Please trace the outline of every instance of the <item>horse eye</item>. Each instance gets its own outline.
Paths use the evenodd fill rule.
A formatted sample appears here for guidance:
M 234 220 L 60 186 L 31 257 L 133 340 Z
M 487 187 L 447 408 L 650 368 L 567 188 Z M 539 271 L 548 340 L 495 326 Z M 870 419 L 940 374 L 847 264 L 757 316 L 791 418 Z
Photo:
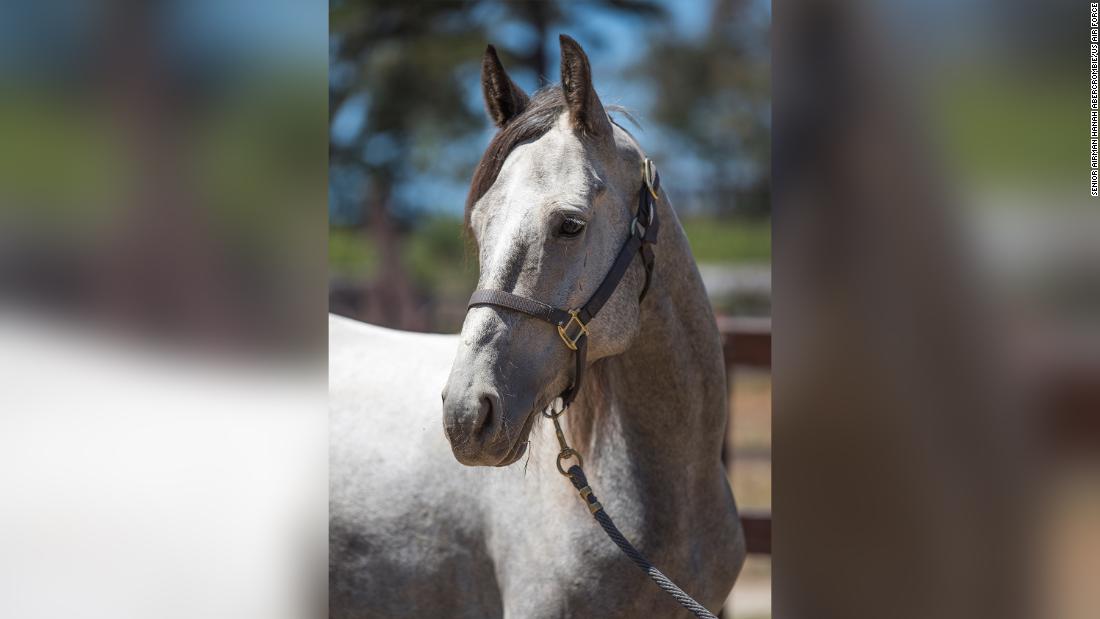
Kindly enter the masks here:
M 583 230 L 586 224 L 582 220 L 570 217 L 565 219 L 562 223 L 559 231 L 561 236 L 570 237 L 574 237 L 580 234 Z

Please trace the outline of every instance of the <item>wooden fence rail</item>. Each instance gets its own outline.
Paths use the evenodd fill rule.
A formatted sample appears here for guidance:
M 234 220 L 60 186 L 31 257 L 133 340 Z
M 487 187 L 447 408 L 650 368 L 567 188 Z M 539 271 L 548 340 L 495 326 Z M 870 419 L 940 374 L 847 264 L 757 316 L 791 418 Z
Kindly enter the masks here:
M 739 366 L 744 367 L 771 368 L 771 322 L 769 318 L 722 318 L 717 319 L 722 338 L 726 367 L 728 372 Z M 767 511 L 742 510 L 741 519 L 748 553 L 771 555 L 771 513 Z M 732 458 L 733 446 L 729 444 L 729 431 L 726 438 L 727 444 L 723 452 L 724 459 Z M 736 411 L 731 411 L 729 424 L 733 424 L 733 417 Z M 732 463 L 727 460 L 726 465 L 728 470 Z

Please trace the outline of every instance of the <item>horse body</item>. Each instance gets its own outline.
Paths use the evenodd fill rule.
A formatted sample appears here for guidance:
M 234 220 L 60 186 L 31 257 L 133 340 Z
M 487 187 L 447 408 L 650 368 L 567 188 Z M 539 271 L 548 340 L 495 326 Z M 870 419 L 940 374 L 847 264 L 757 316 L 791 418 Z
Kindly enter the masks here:
M 538 412 L 570 383 L 572 358 L 550 325 L 494 307 L 471 308 L 459 337 L 404 334 L 335 318 L 330 322 L 331 496 L 330 609 L 334 617 L 496 617 L 521 618 L 682 616 L 686 613 L 646 578 L 607 537 L 555 465 L 558 447 L 552 427 Z M 624 534 L 668 576 L 711 610 L 719 609 L 739 572 L 745 551 L 736 509 L 720 459 L 726 416 L 725 368 L 714 318 L 682 228 L 662 191 L 656 206 L 662 222 L 652 285 L 643 303 L 637 299 L 645 278 L 641 265 L 633 264 L 600 315 L 591 320 L 586 384 L 561 420 L 570 441 L 582 455 L 590 485 Z M 506 289 L 562 307 L 577 307 L 606 273 L 628 227 L 642 151 L 625 130 L 609 122 L 591 86 L 586 57 L 576 44 L 563 38 L 563 90 L 538 93 L 532 102 L 507 78 L 490 48 L 482 76 L 490 114 L 516 141 L 487 159 L 500 164 L 472 197 L 475 206 L 469 220 L 478 241 L 482 288 Z M 559 223 L 570 217 L 584 218 L 584 234 L 558 234 Z M 541 112 L 547 120 L 537 135 L 523 132 Z M 445 386 L 442 425 L 438 389 Z
M 333 617 L 502 617 L 525 618 L 681 616 L 683 612 L 659 590 L 608 540 L 554 464 L 558 448 L 551 424 L 541 421 L 533 427 L 526 459 L 501 469 L 464 467 L 456 463 L 440 425 L 437 387 L 445 383 L 459 337 L 414 335 L 331 318 L 332 537 L 331 606 Z M 599 498 L 625 534 L 667 574 L 711 609 L 720 607 L 743 561 L 744 547 L 735 506 L 719 461 L 725 410 L 725 378 L 713 320 L 682 322 L 683 301 L 691 299 L 690 313 L 709 312 L 694 265 L 670 257 L 680 227 L 669 224 L 654 285 L 640 341 L 626 353 L 594 363 L 589 384 L 562 421 L 585 457 L 585 469 Z M 660 213 L 667 223 L 675 220 L 670 210 Z
M 681 611 L 608 540 L 554 464 L 558 448 L 551 424 L 539 421 L 531 431 L 528 459 L 503 468 L 474 468 L 457 465 L 440 426 L 436 387 L 446 380 L 449 359 L 459 344 L 458 337 L 408 335 L 333 317 L 331 324 L 332 529 L 331 609 L 333 617 L 510 617 L 521 618 L 676 616 Z M 685 329 L 644 325 L 656 338 L 620 357 L 603 360 L 593 368 L 591 382 L 565 417 L 566 432 L 579 439 L 581 418 L 594 421 L 584 453 L 586 471 L 599 498 L 625 534 L 664 571 L 710 608 L 720 607 L 745 555 L 736 510 L 719 460 L 722 420 L 704 410 L 724 399 L 724 378 L 716 350 L 703 350 Z M 662 282 L 675 274 L 661 268 Z
M 338 317 L 330 317 L 330 608 L 332 617 L 383 617 L 426 616 L 478 618 L 500 616 L 500 599 L 486 547 L 479 504 L 477 470 L 456 465 L 440 426 L 438 388 L 445 381 L 458 337 L 407 333 L 376 327 Z

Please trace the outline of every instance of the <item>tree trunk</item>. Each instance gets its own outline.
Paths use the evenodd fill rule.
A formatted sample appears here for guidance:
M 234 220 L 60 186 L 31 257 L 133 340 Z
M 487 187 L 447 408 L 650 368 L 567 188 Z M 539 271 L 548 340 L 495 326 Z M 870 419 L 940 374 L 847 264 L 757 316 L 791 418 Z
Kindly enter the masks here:
M 370 231 L 379 259 L 374 281 L 368 284 L 362 319 L 368 322 L 393 328 L 419 331 L 426 330 L 429 326 L 417 307 L 417 300 L 401 259 L 401 241 L 389 211 L 392 194 L 392 181 L 384 175 L 376 175 L 367 196 Z

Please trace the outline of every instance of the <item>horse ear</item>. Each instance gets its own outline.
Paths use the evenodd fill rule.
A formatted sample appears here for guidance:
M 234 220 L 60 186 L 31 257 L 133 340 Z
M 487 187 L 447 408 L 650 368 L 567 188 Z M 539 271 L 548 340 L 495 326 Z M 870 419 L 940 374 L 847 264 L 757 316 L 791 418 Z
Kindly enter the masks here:
M 563 34 L 559 36 L 561 48 L 561 74 L 562 88 L 574 129 L 590 135 L 611 135 L 611 124 L 592 84 L 590 65 L 587 56 L 579 44 L 569 36 Z
M 483 93 L 488 113 L 497 127 L 502 127 L 525 109 L 528 103 L 528 96 L 508 76 L 493 46 L 488 45 L 483 58 L 481 78 Z

